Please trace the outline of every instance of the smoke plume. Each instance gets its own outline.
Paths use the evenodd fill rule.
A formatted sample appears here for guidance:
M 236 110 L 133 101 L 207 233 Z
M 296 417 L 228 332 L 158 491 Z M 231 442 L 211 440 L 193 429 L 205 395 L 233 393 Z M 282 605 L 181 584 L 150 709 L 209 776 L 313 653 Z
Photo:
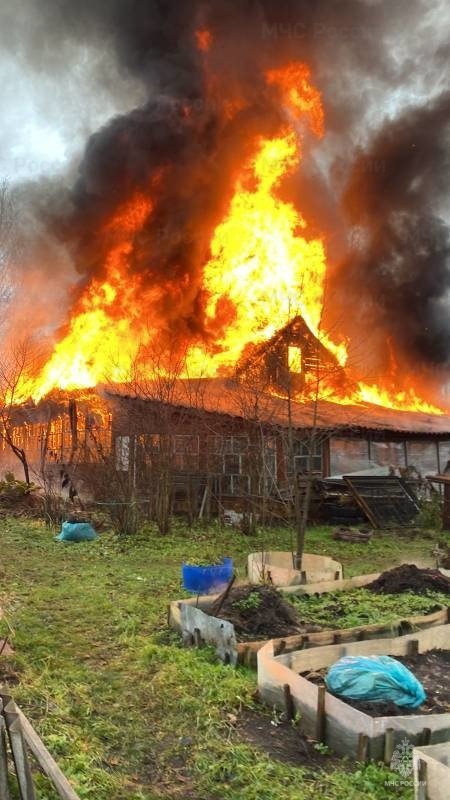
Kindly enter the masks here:
M 65 246 L 79 274 L 78 292 L 94 276 L 101 278 L 111 241 L 110 221 L 119 213 L 125 199 L 151 190 L 152 211 L 132 240 L 129 269 L 142 277 L 145 285 L 161 285 L 158 316 L 166 318 L 169 331 L 178 326 L 183 336 L 202 335 L 201 269 L 207 258 L 211 234 L 227 207 L 237 170 L 244 164 L 252 136 L 269 134 L 279 128 L 281 110 L 263 79 L 264 71 L 295 59 L 307 62 L 324 97 L 327 135 L 319 147 L 308 141 L 309 155 L 287 191 L 301 198 L 312 236 L 316 229 L 326 231 L 334 292 L 347 305 L 349 295 L 360 297 L 353 333 L 369 307 L 372 326 L 378 327 L 411 358 L 443 363 L 449 358 L 449 209 L 443 204 L 448 178 L 448 95 L 443 92 L 447 58 L 443 37 L 445 4 L 406 0 L 389 1 L 273 0 L 134 0 L 126 3 L 121 0 L 40 0 L 36 7 L 40 31 L 45 30 L 46 48 L 29 48 L 30 63 L 50 63 L 73 42 L 83 42 L 90 52 L 113 54 L 118 70 L 138 81 L 147 101 L 131 111 L 114 117 L 89 138 L 73 184 L 60 211 L 46 201 L 38 210 L 47 230 Z M 211 47 L 203 48 L 196 33 L 209 30 Z M 350 234 L 356 227 L 361 232 L 357 248 Z

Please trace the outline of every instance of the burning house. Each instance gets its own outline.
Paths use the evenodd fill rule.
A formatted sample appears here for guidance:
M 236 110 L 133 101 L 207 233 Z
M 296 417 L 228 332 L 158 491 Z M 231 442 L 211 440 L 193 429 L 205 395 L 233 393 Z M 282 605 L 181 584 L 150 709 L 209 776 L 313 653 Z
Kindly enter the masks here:
M 36 404 L 18 408 L 13 429 L 14 444 L 26 453 L 33 478 L 46 481 L 68 496 L 77 495 L 108 503 L 114 498 L 134 496 L 143 504 L 155 502 L 164 479 L 171 510 L 187 511 L 194 516 L 221 513 L 225 508 L 263 510 L 266 516 L 283 516 L 280 507 L 292 488 L 293 480 L 300 480 L 312 470 L 315 478 L 337 478 L 353 474 L 374 476 L 405 473 L 409 467 L 422 474 L 441 473 L 450 458 L 450 419 L 443 416 L 370 407 L 336 404 L 323 399 L 304 402 L 259 390 L 239 379 L 178 380 L 171 382 L 166 397 L 152 382 L 141 396 L 127 394 L 128 387 L 104 387 L 81 393 L 56 393 Z M 3 444 L 2 466 L 17 469 L 17 461 Z M 269 366 L 273 367 L 273 354 L 269 354 Z
M 280 49 L 276 39 L 266 37 L 263 48 L 245 48 L 245 68 L 230 56 L 238 38 L 240 13 L 235 4 L 195 4 L 195 14 L 174 8 L 169 22 L 148 17 L 145 3 L 136 4 L 136 19 L 124 18 L 118 3 L 108 12 L 96 3 L 85 15 L 102 16 L 101 30 L 113 30 L 119 60 L 144 82 L 149 98 L 142 106 L 112 119 L 89 139 L 74 187 L 61 202 L 44 203 L 40 221 L 49 237 L 55 238 L 78 275 L 72 279 L 71 305 L 57 332 L 45 328 L 43 364 L 7 379 L 2 391 L 11 443 L 2 440 L 2 464 L 11 466 L 10 444 L 25 453 L 36 474 L 52 465 L 66 486 L 84 483 L 85 492 L 100 493 L 88 485 L 100 463 L 114 462 L 114 480 L 120 475 L 145 498 L 145 484 L 161 475 L 194 490 L 199 511 L 208 486 L 218 502 L 224 497 L 281 495 L 294 474 L 312 470 L 321 477 L 415 467 L 422 472 L 438 472 L 449 458 L 450 423 L 427 368 L 436 365 L 436 375 L 448 357 L 440 292 L 447 284 L 445 234 L 433 219 L 429 221 L 434 235 L 422 242 L 410 237 L 429 200 L 411 199 L 410 186 L 426 188 L 431 182 L 411 179 L 441 152 L 427 138 L 445 111 L 445 99 L 437 100 L 424 116 L 413 112 L 375 137 L 370 146 L 383 165 L 391 158 L 390 171 L 368 169 L 361 151 L 350 171 L 342 204 L 362 236 L 330 257 L 321 198 L 327 181 L 304 179 L 305 162 L 317 156 L 326 136 L 324 101 L 316 83 L 317 59 L 305 64 L 292 44 Z M 422 149 L 421 161 L 408 167 L 405 155 L 411 125 Z M 273 4 L 263 1 L 259 9 L 270 17 Z M 148 77 L 154 66 L 149 53 L 158 61 L 154 84 Z M 17 339 L 13 312 L 7 335 Z M 385 174 L 398 174 L 393 188 Z M 71 4 L 62 2 L 66 14 L 72 15 Z M 39 328 L 30 338 L 40 340 Z

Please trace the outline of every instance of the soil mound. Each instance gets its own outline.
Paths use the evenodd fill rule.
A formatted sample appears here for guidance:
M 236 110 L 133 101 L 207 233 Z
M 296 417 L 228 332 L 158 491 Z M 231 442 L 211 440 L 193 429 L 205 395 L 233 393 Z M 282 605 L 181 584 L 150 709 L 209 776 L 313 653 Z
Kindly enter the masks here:
M 429 591 L 441 592 L 446 594 L 450 594 L 450 580 L 437 570 L 431 569 L 420 569 L 412 564 L 405 564 L 384 572 L 374 581 L 363 588 L 378 594 L 398 594 L 407 591 L 411 591 L 417 594 L 425 594 Z
M 237 636 L 241 640 L 254 640 L 270 638 L 278 638 L 316 630 L 321 630 L 321 626 L 307 625 L 302 625 L 295 609 L 281 597 L 273 587 L 263 586 L 247 586 L 237 587 L 231 590 L 220 612 L 219 617 L 228 620 L 234 625 Z

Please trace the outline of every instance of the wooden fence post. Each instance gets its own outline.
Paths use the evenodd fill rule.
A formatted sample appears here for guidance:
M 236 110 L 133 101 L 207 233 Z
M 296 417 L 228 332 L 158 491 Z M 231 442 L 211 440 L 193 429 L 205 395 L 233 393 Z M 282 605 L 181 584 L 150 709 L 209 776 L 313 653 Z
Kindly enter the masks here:
M 390 764 L 393 756 L 394 746 L 394 728 L 388 728 L 385 733 L 384 744 L 384 762 L 388 767 Z
M 318 686 L 317 706 L 316 727 L 316 738 L 318 742 L 325 744 L 326 730 L 325 698 L 326 692 L 325 686 Z
M 8 767 L 7 752 L 6 729 L 6 724 L 3 715 L 3 703 L 0 697 L 0 800 L 10 800 L 10 796 L 8 784 Z

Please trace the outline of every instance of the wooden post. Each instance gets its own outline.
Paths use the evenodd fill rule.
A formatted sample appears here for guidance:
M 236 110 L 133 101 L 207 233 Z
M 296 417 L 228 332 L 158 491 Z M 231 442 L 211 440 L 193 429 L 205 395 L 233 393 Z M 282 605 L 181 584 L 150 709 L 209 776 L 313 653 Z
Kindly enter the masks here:
M 193 634 L 193 638 L 194 646 L 199 647 L 202 645 L 202 641 L 201 632 L 199 628 L 195 628 Z
M 443 530 L 448 531 L 450 530 L 450 482 L 446 482 L 444 486 L 444 492 L 443 515 L 442 523 L 443 527 Z
M 418 759 L 417 765 L 418 777 L 418 781 L 417 792 L 416 796 L 417 800 L 427 800 L 427 762 L 422 759 Z
M 410 656 L 417 655 L 419 651 L 419 644 L 418 640 L 409 640 L 407 643 L 407 655 Z
M 276 656 L 280 655 L 284 652 L 286 647 L 286 643 L 284 639 L 278 641 L 274 649 L 274 655 Z
M 317 704 L 316 727 L 316 738 L 318 742 L 325 744 L 326 732 L 325 698 L 326 692 L 325 686 L 319 686 L 318 689 Z
M 6 731 L 6 726 L 4 718 L 2 714 L 3 708 L 3 704 L 0 697 L 0 800 L 10 800 L 10 796 L 8 784 L 8 771 L 7 754 Z
M 284 684 L 283 688 L 284 700 L 286 718 L 289 722 L 295 718 L 295 708 L 290 688 L 289 684 Z
M 424 728 L 421 735 L 421 740 L 420 742 L 421 746 L 426 746 L 430 744 L 431 736 L 431 729 L 429 728 Z
M 36 800 L 31 772 L 28 760 L 28 756 L 23 738 L 19 715 L 16 713 L 5 711 L 4 715 L 18 782 L 20 796 L 21 800 Z
M 367 762 L 368 754 L 369 739 L 367 735 L 360 733 L 358 739 L 357 760 L 365 763 Z
M 393 756 L 394 746 L 394 728 L 388 728 L 385 733 L 384 744 L 384 762 L 388 767 L 390 764 Z
M 206 504 L 208 493 L 208 484 L 206 484 L 203 495 L 198 515 L 198 519 L 202 519 L 204 511 Z
M 18 718 L 23 738 L 36 759 L 45 775 L 51 780 L 61 800 L 81 800 L 63 773 L 22 711 L 17 707 L 15 703 L 9 695 L 1 695 L 0 699 L 6 711 L 5 718 L 9 714 L 14 717 Z M 34 798 L 34 793 L 30 797 Z

